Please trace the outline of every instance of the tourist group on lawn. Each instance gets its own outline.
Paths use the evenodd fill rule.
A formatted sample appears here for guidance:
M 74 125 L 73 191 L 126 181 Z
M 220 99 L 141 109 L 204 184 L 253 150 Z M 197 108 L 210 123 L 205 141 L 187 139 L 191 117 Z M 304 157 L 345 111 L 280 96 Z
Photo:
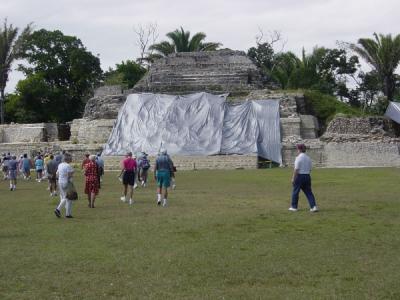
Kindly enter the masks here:
M 47 178 L 50 196 L 57 196 L 57 190 L 60 197 L 60 201 L 54 212 L 57 217 L 61 218 L 61 211 L 65 206 L 65 218 L 72 218 L 72 202 L 77 199 L 78 195 L 73 183 L 74 169 L 71 165 L 72 155 L 63 151 L 55 155 L 49 153 L 39 154 L 32 159 L 25 153 L 18 158 L 10 153 L 2 155 L 1 162 L 4 180 L 10 180 L 10 191 L 16 191 L 18 175 L 25 180 L 31 180 L 31 168 L 35 169 L 37 183 Z M 121 162 L 121 171 L 118 177 L 123 185 L 123 194 L 120 200 L 130 205 L 134 205 L 134 190 L 139 185 L 146 187 L 148 179 L 148 173 L 151 166 L 147 153 L 143 152 L 137 157 L 129 151 Z M 298 143 L 297 148 L 298 154 L 295 160 L 292 181 L 293 187 L 289 211 L 298 212 L 298 204 L 299 194 L 302 189 L 307 198 L 310 208 L 310 212 L 317 212 L 318 208 L 311 186 L 311 177 L 312 161 L 306 153 L 306 146 Z M 171 185 L 175 189 L 175 176 L 176 168 L 166 149 L 160 149 L 154 165 L 154 177 L 157 187 L 157 204 L 164 207 L 168 206 L 168 190 Z M 87 196 L 89 208 L 95 208 L 95 200 L 101 187 L 102 177 L 104 173 L 104 163 L 100 152 L 95 155 L 86 154 L 80 166 L 85 176 L 85 187 L 84 191 Z
M 65 206 L 65 218 L 72 218 L 72 207 L 73 201 L 79 197 L 73 183 L 74 169 L 71 165 L 72 157 L 69 153 L 63 151 L 56 155 L 49 153 L 43 155 L 39 152 L 34 158 L 29 158 L 27 154 L 23 154 L 17 160 L 17 156 L 9 154 L 2 154 L 1 163 L 4 180 L 10 180 L 10 191 L 16 191 L 17 179 L 19 177 L 25 180 L 31 180 L 31 168 L 35 169 L 37 183 L 47 179 L 50 196 L 57 196 L 57 192 L 59 193 L 60 201 L 54 212 L 57 217 L 61 217 L 61 211 Z M 118 178 L 123 183 L 123 194 L 121 201 L 134 205 L 133 191 L 139 184 L 143 187 L 146 187 L 148 179 L 148 173 L 151 166 L 147 153 L 143 152 L 137 157 L 129 151 L 121 162 L 121 172 Z M 161 149 L 154 165 L 154 178 L 157 184 L 157 205 L 167 207 L 168 189 L 172 184 L 172 188 L 175 188 L 175 175 L 176 169 L 170 157 L 165 149 Z M 87 196 L 89 208 L 95 208 L 95 200 L 101 187 L 102 177 L 104 174 L 104 162 L 99 152 L 97 155 L 86 154 L 80 166 L 85 175 L 85 187 L 84 191 Z

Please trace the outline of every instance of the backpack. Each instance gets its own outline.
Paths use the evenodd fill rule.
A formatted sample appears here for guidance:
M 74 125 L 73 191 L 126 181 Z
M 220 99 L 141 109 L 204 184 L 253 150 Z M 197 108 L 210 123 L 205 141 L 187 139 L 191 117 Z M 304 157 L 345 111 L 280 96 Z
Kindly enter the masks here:
M 150 163 L 148 159 L 147 158 L 143 158 L 141 164 L 141 165 L 144 170 L 148 170 L 150 167 Z

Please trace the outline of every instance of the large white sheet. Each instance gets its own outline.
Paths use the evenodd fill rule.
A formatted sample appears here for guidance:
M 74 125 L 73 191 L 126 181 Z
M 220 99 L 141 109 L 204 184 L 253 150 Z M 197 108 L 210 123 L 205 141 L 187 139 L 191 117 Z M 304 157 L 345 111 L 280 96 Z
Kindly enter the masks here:
M 390 102 L 385 113 L 385 116 L 400 124 L 400 103 L 396 102 Z
M 282 162 L 281 153 L 279 111 L 279 102 L 275 100 L 248 101 L 235 105 L 226 102 L 226 95 L 218 96 L 206 93 L 198 93 L 185 96 L 175 96 L 156 94 L 130 94 L 120 111 L 116 124 L 104 149 L 104 155 L 123 155 L 128 151 L 137 152 L 144 151 L 151 155 L 156 155 L 160 149 L 161 145 L 172 155 L 205 155 L 228 154 L 257 154 L 262 157 L 281 163 Z

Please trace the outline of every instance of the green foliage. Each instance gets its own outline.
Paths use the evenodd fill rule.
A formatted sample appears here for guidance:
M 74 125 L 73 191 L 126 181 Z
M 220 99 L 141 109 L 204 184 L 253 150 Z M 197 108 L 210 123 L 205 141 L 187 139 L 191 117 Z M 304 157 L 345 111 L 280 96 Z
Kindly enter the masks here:
M 208 42 L 204 42 L 205 37 L 206 39 L 206 34 L 201 32 L 194 34 L 190 39 L 190 32 L 185 30 L 181 27 L 180 29 L 176 29 L 175 31 L 167 33 L 166 35 L 171 41 L 163 41 L 159 43 L 154 44 L 149 47 L 149 50 L 153 50 L 157 52 L 151 56 L 152 60 L 158 57 L 163 57 L 167 56 L 172 53 L 181 52 L 213 51 L 218 49 L 221 45 L 220 43 Z
M 111 69 L 105 73 L 105 78 L 104 83 L 107 85 L 121 85 L 127 88 L 131 88 L 143 77 L 147 70 L 137 63 L 131 60 L 127 60 L 125 63 L 123 60 L 121 64 L 116 64 L 115 70 Z
M 386 35 L 374 33 L 374 39 L 364 38 L 359 39 L 357 44 L 352 44 L 349 46 L 369 64 L 370 64 L 377 73 L 381 81 L 382 91 L 389 101 L 392 101 L 396 91 L 396 79 L 395 72 L 400 62 L 400 34 L 394 37 L 390 34 Z
M 333 96 L 321 93 L 322 92 L 309 90 L 304 93 L 306 105 L 307 110 L 312 114 L 315 115 L 323 126 L 326 126 L 329 121 L 333 119 L 336 114 L 340 114 L 346 116 L 361 116 L 365 114 L 359 109 L 351 106 L 338 100 Z
M 23 53 L 23 44 L 31 32 L 31 24 L 27 25 L 19 35 L 19 28 L 13 26 L 12 24 L 8 25 L 7 23 L 7 19 L 5 19 L 2 29 L 0 26 L 0 117 L 1 123 L 4 123 L 4 112 L 5 90 L 11 68 L 13 62 L 21 57 Z
M 269 43 L 265 42 L 266 43 L 257 44 L 257 47 L 252 47 L 248 50 L 247 54 L 252 61 L 261 69 L 266 73 L 270 70 L 272 69 L 273 65 L 274 55 L 274 51 L 272 47 Z
M 35 116 L 35 121 L 53 121 L 62 122 L 69 121 L 80 116 L 83 110 L 85 104 L 85 100 L 90 96 L 94 87 L 100 82 L 102 75 L 99 58 L 88 52 L 79 39 L 72 36 L 67 36 L 59 31 L 49 31 L 42 29 L 31 34 L 27 39 L 23 49 L 25 53 L 21 56 L 29 63 L 26 65 L 20 65 L 19 69 L 24 72 L 27 77 L 18 84 L 16 91 L 19 98 L 18 102 L 21 107 Z

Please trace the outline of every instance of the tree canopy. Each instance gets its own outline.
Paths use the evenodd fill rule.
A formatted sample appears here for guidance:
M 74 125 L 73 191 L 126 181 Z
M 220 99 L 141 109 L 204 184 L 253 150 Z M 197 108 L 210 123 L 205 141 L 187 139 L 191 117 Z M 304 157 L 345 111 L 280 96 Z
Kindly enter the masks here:
M 186 52 L 209 51 L 213 51 L 218 49 L 222 44 L 213 42 L 204 42 L 206 34 L 202 32 L 199 32 L 190 37 L 190 31 L 185 31 L 182 27 L 166 34 L 170 41 L 164 41 L 151 45 L 149 49 L 155 51 L 156 53 L 152 55 L 152 59 L 168 56 L 169 54 L 177 52 Z
M 391 34 L 386 34 L 388 35 L 373 33 L 374 39 L 366 38 L 360 38 L 357 44 L 350 44 L 351 49 L 355 51 L 358 55 L 371 65 L 376 72 L 382 84 L 382 91 L 389 101 L 392 101 L 395 93 L 396 85 L 396 80 L 395 72 L 400 62 L 400 33 L 393 38 Z
M 14 99 L 14 106 L 9 109 L 16 111 L 24 110 L 31 121 L 51 121 L 64 122 L 80 116 L 84 108 L 85 102 L 91 94 L 94 88 L 102 78 L 102 71 L 100 67 L 100 60 L 86 49 L 78 38 L 64 35 L 61 31 L 49 31 L 42 29 L 32 33 L 25 41 L 22 56 L 29 64 L 20 65 L 19 69 L 26 75 L 26 79 L 20 81 L 17 86 L 16 91 L 17 98 Z
M 122 61 L 120 64 L 116 64 L 115 70 L 110 68 L 104 75 L 105 78 L 104 83 L 107 85 L 121 85 L 127 88 L 131 88 L 143 77 L 146 72 L 146 69 L 137 63 L 131 60 L 127 60 L 126 62 Z

